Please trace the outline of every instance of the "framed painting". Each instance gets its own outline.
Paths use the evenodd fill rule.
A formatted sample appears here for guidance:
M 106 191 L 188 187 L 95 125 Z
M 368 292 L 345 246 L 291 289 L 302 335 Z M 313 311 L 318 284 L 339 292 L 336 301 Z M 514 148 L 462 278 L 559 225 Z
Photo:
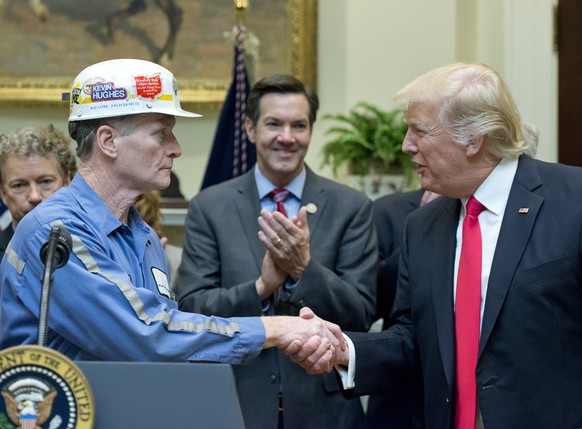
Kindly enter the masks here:
M 238 22 L 246 26 L 248 43 L 254 42 L 246 54 L 252 61 L 255 79 L 273 73 L 289 73 L 303 80 L 307 86 L 316 89 L 317 0 L 249 0 L 248 8 L 241 14 L 237 14 L 233 0 L 105 0 L 81 2 L 77 0 L 0 0 L 0 26 L 2 33 L 0 40 L 0 107 L 62 107 L 62 93 L 67 93 L 74 77 L 88 65 L 112 58 L 138 58 L 157 62 L 171 70 L 178 79 L 182 103 L 191 108 L 220 108 L 233 75 L 234 43 L 232 36 L 234 26 Z

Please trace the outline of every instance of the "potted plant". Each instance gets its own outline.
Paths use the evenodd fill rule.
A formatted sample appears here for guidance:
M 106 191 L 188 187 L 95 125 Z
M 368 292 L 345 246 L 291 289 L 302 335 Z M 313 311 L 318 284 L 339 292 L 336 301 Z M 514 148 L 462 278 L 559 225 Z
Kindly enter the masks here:
M 412 184 L 414 167 L 410 160 L 410 156 L 402 153 L 402 143 L 407 131 L 407 126 L 404 120 L 404 111 L 400 109 L 386 111 L 366 102 L 359 102 L 352 108 L 348 114 L 328 114 L 323 117 L 324 120 L 334 120 L 340 124 L 331 127 L 323 134 L 332 138 L 322 146 L 323 161 L 322 166 L 330 166 L 336 178 L 340 167 L 346 167 L 348 174 L 357 176 L 358 187 L 363 191 L 374 196 L 404 189 Z M 389 182 L 388 189 L 381 190 L 382 181 Z

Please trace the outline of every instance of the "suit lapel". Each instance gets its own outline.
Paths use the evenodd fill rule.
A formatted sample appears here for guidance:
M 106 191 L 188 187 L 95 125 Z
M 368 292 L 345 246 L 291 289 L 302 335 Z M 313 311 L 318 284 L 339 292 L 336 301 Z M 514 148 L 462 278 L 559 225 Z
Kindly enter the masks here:
M 259 274 L 262 269 L 262 263 L 265 253 L 265 248 L 258 238 L 258 232 L 260 228 L 257 221 L 261 208 L 260 202 L 254 177 L 254 169 L 252 169 L 243 175 L 239 181 L 234 203 L 251 251 L 255 260 Z
M 438 274 L 430 277 L 439 347 L 446 376 L 449 386 L 453 387 L 455 357 L 453 287 L 454 279 L 454 263 L 456 244 L 456 232 L 460 210 L 460 200 L 452 199 L 438 216 L 436 223 L 431 227 L 435 231 L 434 240 L 427 248 L 439 250 L 432 252 L 430 272 Z
M 420 207 L 421 200 L 424 193 L 424 189 L 420 189 L 411 194 L 411 198 L 408 200 L 410 211 L 411 211 Z
M 511 189 L 496 247 L 489 280 L 481 330 L 480 347 L 481 354 L 490 336 L 521 258 L 529 240 L 535 221 L 544 200 L 539 194 L 534 194 L 532 190 L 542 185 L 535 161 L 528 157 L 522 157 Z
M 327 197 L 325 194 L 324 189 L 320 177 L 313 173 L 311 169 L 306 166 L 306 179 L 301 200 L 301 206 L 308 206 L 307 219 L 310 233 L 310 237 L 313 237 L 315 231 L 318 225 L 327 202 Z M 312 206 L 315 210 L 309 210 Z

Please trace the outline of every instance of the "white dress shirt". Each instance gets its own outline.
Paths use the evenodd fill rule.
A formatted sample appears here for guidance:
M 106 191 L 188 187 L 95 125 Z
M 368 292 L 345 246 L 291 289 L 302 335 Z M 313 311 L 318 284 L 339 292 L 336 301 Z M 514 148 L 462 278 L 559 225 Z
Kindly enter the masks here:
M 496 246 L 503 219 L 505 209 L 514 177 L 517 169 L 518 160 L 511 160 L 503 159 L 480 186 L 473 195 L 485 208 L 479 215 L 479 222 L 482 239 L 482 261 L 480 317 L 482 322 L 490 273 Z M 462 198 L 462 208 L 456 235 L 456 241 L 453 300 L 455 300 L 456 294 L 457 277 L 462 243 L 462 227 L 466 212 L 466 204 L 469 198 Z

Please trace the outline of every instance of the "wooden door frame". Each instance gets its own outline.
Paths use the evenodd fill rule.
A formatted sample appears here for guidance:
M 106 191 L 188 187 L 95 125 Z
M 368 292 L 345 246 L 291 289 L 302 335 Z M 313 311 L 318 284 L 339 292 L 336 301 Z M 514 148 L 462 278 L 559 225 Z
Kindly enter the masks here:
M 558 56 L 558 161 L 565 164 L 582 166 L 582 0 L 559 0 L 557 8 L 556 24 Z

